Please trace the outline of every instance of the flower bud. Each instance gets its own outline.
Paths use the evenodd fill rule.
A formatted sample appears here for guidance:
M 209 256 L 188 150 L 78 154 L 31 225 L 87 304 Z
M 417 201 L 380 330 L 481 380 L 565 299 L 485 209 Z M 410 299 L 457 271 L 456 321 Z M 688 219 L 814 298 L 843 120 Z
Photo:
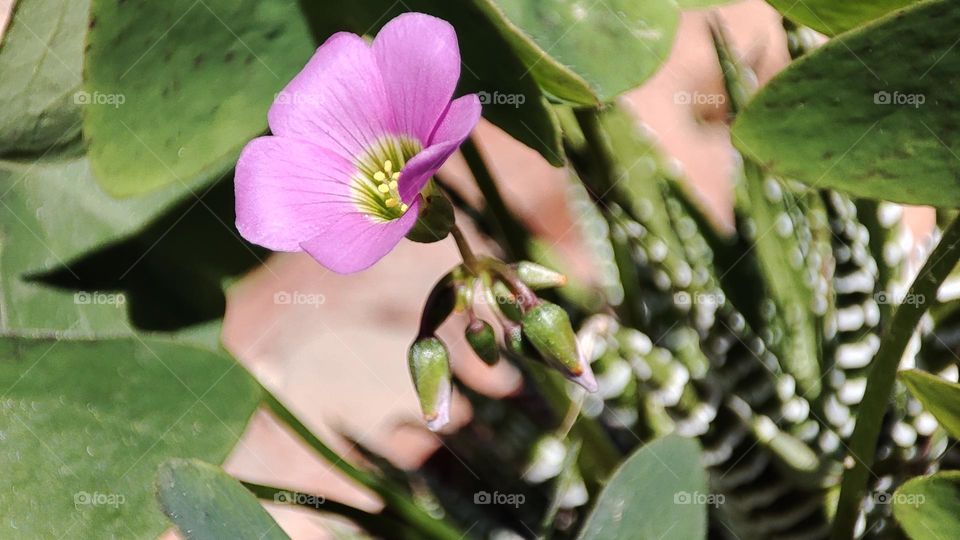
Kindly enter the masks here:
M 439 241 L 447 237 L 455 223 L 455 218 L 453 205 L 444 193 L 431 182 L 422 195 L 418 218 L 414 226 L 406 235 L 409 240 L 421 243 L 431 243 Z
M 512 266 L 513 267 L 521 281 L 533 290 L 539 290 L 564 286 L 567 282 L 566 276 L 547 267 L 528 261 L 522 261 Z
M 410 373 L 416 389 L 423 415 L 429 429 L 436 432 L 449 421 L 449 414 L 452 390 L 448 351 L 442 341 L 435 337 L 428 337 L 416 341 L 409 350 L 408 359 Z
M 541 355 L 568 378 L 591 392 L 597 391 L 597 384 L 589 366 L 579 353 L 576 339 L 567 313 L 557 305 L 547 302 L 542 302 L 529 310 L 523 315 L 522 324 L 523 334 Z
M 510 320 L 516 322 L 520 322 L 522 317 L 521 310 L 516 297 L 502 281 L 497 280 L 493 282 L 491 289 L 496 303 L 496 307 Z
M 495 333 L 491 325 L 485 321 L 478 319 L 470 323 L 465 330 L 465 338 L 479 358 L 489 365 L 493 365 L 497 363 L 499 359 L 499 353 Z

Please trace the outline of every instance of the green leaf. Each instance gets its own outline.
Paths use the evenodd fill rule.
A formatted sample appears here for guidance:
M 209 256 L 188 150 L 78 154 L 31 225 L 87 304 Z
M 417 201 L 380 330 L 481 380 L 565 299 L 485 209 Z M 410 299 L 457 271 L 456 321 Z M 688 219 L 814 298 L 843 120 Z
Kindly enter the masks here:
M 156 508 L 151 487 L 158 464 L 174 457 L 189 457 L 220 463 L 238 440 L 259 399 L 259 387 L 232 359 L 220 354 L 159 339 L 135 337 L 97 341 L 75 341 L 8 337 L 0 339 L 0 441 L 0 536 L 5 538 L 92 537 L 155 537 L 167 527 L 166 520 Z
M 231 167 L 244 143 L 267 129 L 266 113 L 274 95 L 304 66 L 314 48 L 296 0 L 176 0 L 165 2 L 129 3 L 106 0 L 92 0 L 92 27 L 85 62 L 85 89 L 91 101 L 84 111 L 84 132 L 95 177 L 111 195 L 122 197 L 139 194 L 170 184 L 190 183 L 197 177 L 217 178 Z
M 894 517 L 909 537 L 915 540 L 924 540 L 932 538 L 956 538 L 960 537 L 960 479 L 960 472 L 950 471 L 938 473 L 928 477 L 916 477 L 903 484 L 893 495 L 893 507 Z
M 354 0 L 348 3 L 337 0 L 302 0 L 304 10 L 310 21 L 316 41 L 321 42 L 334 32 L 344 30 L 356 33 L 373 35 L 385 24 L 404 11 L 416 11 L 430 14 L 450 22 L 456 29 L 461 51 L 462 67 L 458 93 L 478 93 L 484 103 L 482 116 L 520 142 L 540 153 L 552 165 L 561 166 L 564 162 L 558 122 L 539 86 L 506 40 L 500 34 L 497 28 L 477 6 L 469 2 L 451 2 L 447 0 Z
M 223 280 L 241 273 L 262 260 L 263 251 L 244 244 L 234 229 L 232 183 L 226 181 L 208 189 L 182 194 L 180 186 L 171 186 L 137 199 L 113 200 L 93 181 L 86 159 L 24 165 L 0 162 L 0 183 L 7 186 L 0 205 L 0 327 L 6 330 L 67 332 L 76 336 L 129 333 L 133 327 L 156 330 L 172 330 L 222 317 L 225 304 L 222 289 Z
M 597 98 L 605 102 L 637 86 L 655 73 L 669 55 L 679 20 L 679 11 L 674 0 L 609 0 L 592 4 L 569 0 L 479 0 L 510 41 L 530 72 L 544 90 L 560 98 L 583 104 L 595 103 Z
M 177 527 L 183 536 L 189 540 L 242 539 L 257 540 L 261 539 L 280 540 L 289 538 L 260 504 L 254 495 L 244 488 L 241 484 L 218 467 L 196 460 L 173 459 L 163 464 L 159 469 L 157 479 L 158 499 L 166 515 Z
M 960 107 L 960 56 L 954 47 L 955 30 L 960 24 L 960 9 L 954 1 L 929 2 L 888 16 L 865 28 L 837 38 L 793 64 L 761 90 L 733 125 L 733 139 L 738 149 L 777 176 L 796 179 L 812 185 L 837 189 L 857 196 L 939 206 L 960 206 L 960 159 L 960 140 L 955 135 Z
M 949 434 L 956 438 L 960 437 L 960 384 L 951 382 L 926 372 L 914 369 L 900 372 L 899 376 L 911 392 L 940 423 Z
M 615 472 L 600 496 L 579 537 L 580 540 L 597 539 L 609 540 L 676 539 L 691 540 L 705 538 L 707 529 L 707 511 L 705 502 L 709 496 L 699 446 L 694 440 L 672 435 L 643 446 L 625 461 Z
M 58 0 L 19 0 L 9 26 L 0 47 L 0 73 L 5 74 L 0 80 L 0 155 L 37 152 L 66 143 L 78 136 L 80 131 L 80 108 L 75 98 L 81 83 L 83 44 L 87 29 L 88 0 L 65 2 Z
M 789 19 L 795 22 L 812 28 L 829 36 L 838 34 L 878 18 L 893 10 L 918 2 L 919 0 L 808 0 L 801 1 L 789 0 L 767 0 L 771 5 Z

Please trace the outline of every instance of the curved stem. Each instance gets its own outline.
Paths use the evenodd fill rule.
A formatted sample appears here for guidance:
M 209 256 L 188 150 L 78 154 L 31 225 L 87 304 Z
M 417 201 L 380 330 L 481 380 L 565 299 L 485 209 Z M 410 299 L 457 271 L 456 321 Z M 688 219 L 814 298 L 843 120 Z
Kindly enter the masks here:
M 481 271 L 478 260 L 459 226 L 454 224 L 451 231 L 466 268 L 475 276 L 479 275 Z
M 930 303 L 934 302 L 940 286 L 960 260 L 960 219 L 955 219 L 944 231 L 942 238 L 921 269 L 909 290 L 907 298 L 917 300 L 899 304 L 884 334 L 881 344 L 869 373 L 865 392 L 850 443 L 850 457 L 855 463 L 844 473 L 832 535 L 833 540 L 844 540 L 852 538 L 860 506 L 876 452 L 877 441 L 901 359 L 918 323 Z
M 332 465 L 354 481 L 376 493 L 383 499 L 387 512 L 420 531 L 424 537 L 439 540 L 460 540 L 463 536 L 450 523 L 433 517 L 411 500 L 387 479 L 379 477 L 367 471 L 355 467 L 346 461 L 320 439 L 291 412 L 267 389 L 261 386 L 265 404 L 280 420 L 294 431 L 298 436 Z
M 283 503 L 318 512 L 338 515 L 349 519 L 368 532 L 386 537 L 393 537 L 407 539 L 420 539 L 419 532 L 408 527 L 403 523 L 385 515 L 367 512 L 349 505 L 320 496 L 301 493 L 295 490 L 279 488 L 241 480 L 241 484 L 257 498 L 267 502 Z
M 483 196 L 485 203 L 484 212 L 499 237 L 501 246 L 506 250 L 510 259 L 517 260 L 527 258 L 526 242 L 528 237 L 527 231 L 507 207 L 486 164 L 474 139 L 469 137 L 461 146 L 460 150 Z

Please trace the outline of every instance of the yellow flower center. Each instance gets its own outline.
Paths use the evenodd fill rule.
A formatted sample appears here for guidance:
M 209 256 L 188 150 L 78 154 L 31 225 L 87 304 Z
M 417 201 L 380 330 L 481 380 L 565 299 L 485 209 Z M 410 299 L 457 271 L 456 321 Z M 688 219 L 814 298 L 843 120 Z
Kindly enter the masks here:
M 401 200 L 398 183 L 403 168 L 409 160 L 420 151 L 420 143 L 413 139 L 404 137 L 389 137 L 384 139 L 359 160 L 357 164 L 358 170 L 353 183 L 353 191 L 355 202 L 360 210 L 370 216 L 383 221 L 388 221 L 399 218 L 410 208 Z

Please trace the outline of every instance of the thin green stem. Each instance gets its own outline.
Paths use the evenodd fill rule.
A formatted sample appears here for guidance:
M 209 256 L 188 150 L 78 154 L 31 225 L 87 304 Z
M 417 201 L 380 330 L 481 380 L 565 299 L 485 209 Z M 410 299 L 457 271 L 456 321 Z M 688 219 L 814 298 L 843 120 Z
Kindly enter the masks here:
M 318 512 L 338 515 L 346 518 L 354 522 L 368 532 L 379 536 L 412 540 L 421 538 L 418 531 L 412 529 L 402 522 L 383 514 L 370 513 L 346 504 L 320 496 L 302 493 L 291 489 L 285 489 L 243 481 L 242 485 L 259 499 L 264 501 L 287 504 Z
M 351 479 L 378 494 L 383 500 L 388 511 L 399 519 L 420 531 L 424 538 L 431 538 L 437 540 L 462 540 L 462 534 L 450 524 L 431 516 L 388 480 L 355 467 L 340 456 L 320 439 L 275 397 L 268 389 L 261 387 L 266 405 L 280 420 L 294 431 L 298 436 L 332 465 Z
M 460 148 L 462 154 L 485 200 L 485 206 L 484 210 L 492 226 L 496 228 L 501 246 L 507 251 L 508 258 L 512 260 L 527 259 L 527 249 L 526 244 L 528 233 L 524 227 L 507 207 L 485 162 L 477 145 L 473 138 L 468 138 Z
M 451 229 L 451 233 L 455 241 L 465 266 L 474 276 L 479 276 L 482 270 L 477 258 L 462 231 L 458 225 L 454 224 Z
M 885 330 L 880 347 L 869 372 L 866 388 L 850 443 L 850 457 L 855 463 L 844 473 L 832 535 L 833 540 L 844 540 L 852 538 L 861 503 L 874 459 L 879 435 L 900 362 L 918 323 L 930 304 L 934 302 L 940 286 L 960 260 L 960 219 L 955 219 L 944 231 L 941 241 L 930 255 L 909 290 L 907 298 L 918 300 L 899 304 Z

